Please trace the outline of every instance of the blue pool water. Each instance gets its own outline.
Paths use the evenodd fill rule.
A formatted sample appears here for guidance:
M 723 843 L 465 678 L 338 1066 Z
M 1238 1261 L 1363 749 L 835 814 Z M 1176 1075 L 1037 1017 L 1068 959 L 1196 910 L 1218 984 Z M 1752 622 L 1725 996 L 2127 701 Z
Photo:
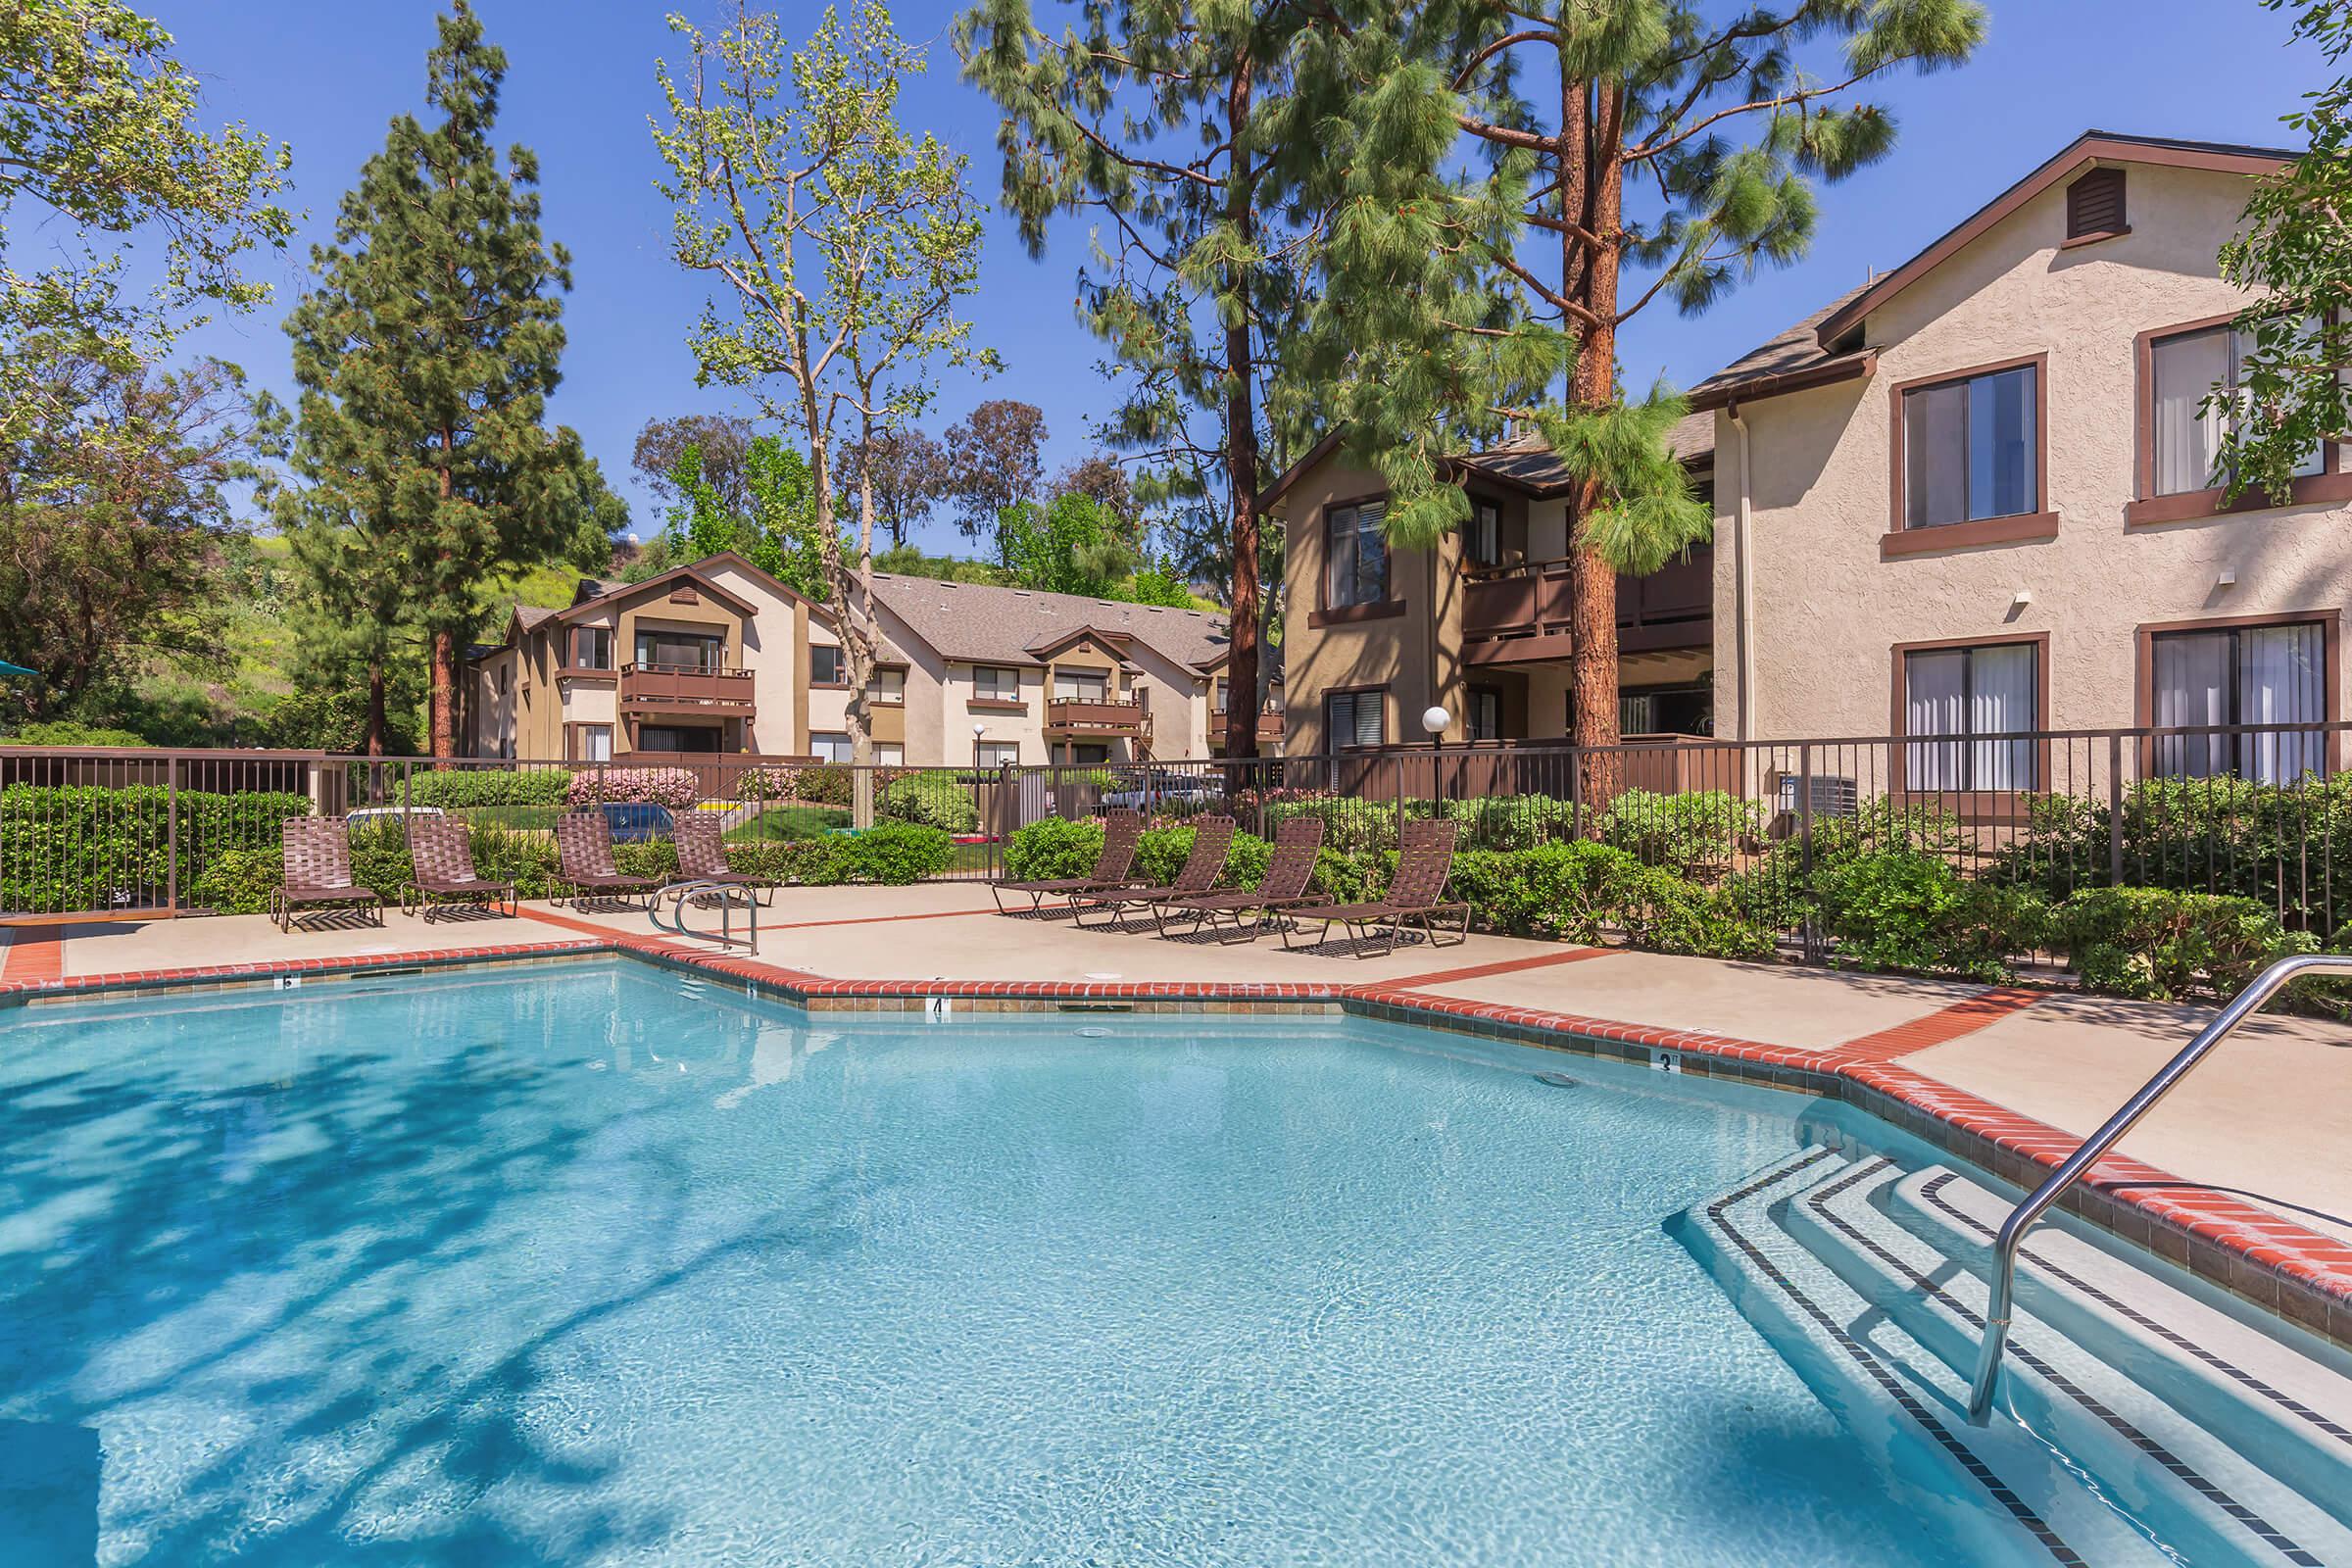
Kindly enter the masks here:
M 610 962 L 31 1008 L 0 1020 L 0 1502 L 23 1562 L 1024 1564 L 1920 1564 L 1952 1562 L 1950 1543 L 1918 1527 L 1909 1484 L 1841 1428 L 1660 1225 L 1795 1147 L 1794 1100 L 1334 1019 L 1048 1018 L 827 1022 L 632 963 Z

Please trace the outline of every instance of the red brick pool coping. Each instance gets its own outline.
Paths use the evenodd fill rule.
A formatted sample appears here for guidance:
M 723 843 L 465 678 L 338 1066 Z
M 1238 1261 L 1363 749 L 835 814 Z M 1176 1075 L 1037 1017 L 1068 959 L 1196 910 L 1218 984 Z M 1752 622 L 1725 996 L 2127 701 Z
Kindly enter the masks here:
M 2078 1148 L 2078 1137 L 1900 1065 L 1895 1057 L 1970 1033 L 2033 1004 L 2038 993 L 1996 987 L 1886 1030 L 1815 1050 L 1436 995 L 1415 987 L 1592 956 L 1599 949 L 1379 982 L 1077 982 L 842 980 L 624 932 L 549 911 L 524 910 L 525 917 L 573 932 L 575 939 L 65 976 L 57 940 L 14 941 L 0 966 L 0 1004 L 91 993 L 620 953 L 724 977 L 812 1010 L 870 1012 L 917 1009 L 936 998 L 970 1003 L 976 1012 L 1096 1006 L 1153 1011 L 1336 1011 L 1638 1061 L 1666 1052 L 1686 1073 L 1746 1080 L 1839 1100 L 2027 1189 Z M 2194 1186 L 2136 1159 L 2110 1155 L 2068 1195 L 2066 1205 L 2091 1222 L 2291 1322 L 2352 1349 L 2352 1247 L 2231 1195 Z

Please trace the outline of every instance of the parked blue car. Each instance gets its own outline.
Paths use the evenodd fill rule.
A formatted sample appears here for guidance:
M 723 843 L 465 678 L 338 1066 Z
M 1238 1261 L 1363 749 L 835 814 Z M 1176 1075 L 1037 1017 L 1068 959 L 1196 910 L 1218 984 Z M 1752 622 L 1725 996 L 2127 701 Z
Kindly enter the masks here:
M 646 842 L 673 837 L 674 821 L 668 808 L 654 803 L 604 803 L 601 808 L 607 820 L 611 841 L 616 844 Z

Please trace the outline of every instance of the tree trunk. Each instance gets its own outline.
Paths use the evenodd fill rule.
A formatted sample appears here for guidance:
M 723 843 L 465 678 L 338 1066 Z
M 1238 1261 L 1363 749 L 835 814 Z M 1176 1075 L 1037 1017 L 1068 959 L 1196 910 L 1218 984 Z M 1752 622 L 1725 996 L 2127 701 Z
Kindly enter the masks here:
M 436 630 L 431 635 L 430 710 L 431 737 L 430 754 L 436 758 L 453 758 L 458 755 L 456 725 L 457 660 L 455 635 L 447 630 Z
M 364 748 L 366 755 L 372 757 L 385 756 L 387 747 L 386 680 L 381 662 L 371 662 L 368 669 L 368 704 Z
M 1592 88 L 1589 113 L 1580 90 L 1572 125 L 1580 167 L 1581 213 L 1566 214 L 1599 239 L 1580 247 L 1588 253 L 1580 275 L 1563 275 L 1563 293 L 1587 307 L 1594 318 L 1583 327 L 1569 392 L 1570 412 L 1604 410 L 1614 400 L 1615 335 L 1621 245 L 1622 166 L 1617 158 L 1621 89 L 1605 84 Z M 1568 521 L 1572 534 L 1571 622 L 1571 739 L 1580 747 L 1611 747 L 1619 743 L 1616 578 L 1608 564 L 1574 535 L 1605 499 L 1598 477 L 1587 479 L 1570 498 Z M 1597 805 L 1613 770 L 1603 759 L 1590 759 L 1586 766 L 1586 800 Z
M 1259 577 L 1258 443 L 1254 424 L 1251 331 L 1246 308 L 1232 311 L 1226 330 L 1226 449 L 1231 514 L 1230 545 L 1232 551 L 1229 658 L 1225 749 L 1228 760 L 1256 758 L 1261 610 Z M 1232 153 L 1227 215 L 1244 246 L 1252 241 L 1254 221 L 1253 193 L 1243 179 L 1244 154 Z M 1228 93 L 1228 122 L 1237 149 L 1250 113 L 1251 86 L 1250 61 L 1246 57 L 1236 65 Z M 1250 283 L 1246 270 L 1237 267 L 1228 272 L 1228 294 L 1244 302 Z

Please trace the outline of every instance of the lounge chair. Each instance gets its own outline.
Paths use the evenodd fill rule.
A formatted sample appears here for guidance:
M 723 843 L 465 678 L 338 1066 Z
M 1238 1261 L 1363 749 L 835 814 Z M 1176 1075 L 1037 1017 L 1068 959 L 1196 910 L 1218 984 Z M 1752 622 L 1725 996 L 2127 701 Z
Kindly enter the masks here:
M 342 817 L 291 817 L 281 823 L 282 885 L 270 896 L 270 915 L 282 931 L 291 931 L 299 909 L 328 907 L 356 907 L 371 914 L 374 924 L 382 925 L 385 900 L 374 889 L 356 883 L 353 878 L 348 828 Z
M 1000 913 L 1023 912 L 1005 907 L 1006 894 L 1030 896 L 1032 914 L 1040 909 L 1046 897 L 1072 898 L 1077 895 L 1136 884 L 1129 874 L 1145 823 L 1140 811 L 1116 808 L 1104 811 L 1104 842 L 1092 872 L 1082 877 L 1027 881 L 1000 880 L 991 885 Z
M 470 851 L 468 826 L 460 818 L 444 817 L 412 817 L 408 823 L 408 840 L 413 865 L 412 877 L 403 899 L 404 912 L 418 912 L 429 922 L 446 903 L 454 902 L 488 907 L 511 917 L 517 913 L 515 884 L 478 875 Z
M 1266 871 L 1255 888 L 1174 897 L 1152 906 L 1161 936 L 1169 935 L 1169 921 L 1191 916 L 1189 935 L 1231 919 L 1235 937 L 1252 941 L 1289 908 L 1317 902 L 1307 891 L 1317 864 L 1325 824 L 1319 816 L 1296 816 L 1279 825 Z
M 771 905 L 777 879 L 732 870 L 727 863 L 718 818 L 711 812 L 688 810 L 676 815 L 671 833 L 677 859 L 676 882 L 702 881 L 750 890 L 763 906 Z
M 1406 926 L 1416 926 L 1433 947 L 1465 942 L 1470 911 L 1468 904 L 1443 900 L 1455 846 L 1455 825 L 1452 821 L 1415 820 L 1402 825 L 1398 870 L 1385 898 L 1348 904 L 1300 906 L 1290 911 L 1292 923 L 1284 928 L 1285 949 L 1297 949 L 1292 933 L 1306 921 L 1321 920 L 1322 928 L 1311 949 L 1327 941 L 1332 924 L 1347 925 L 1359 957 L 1371 956 L 1374 931 L 1385 925 L 1388 942 L 1376 951 L 1383 955 L 1393 954 Z M 1446 927 L 1440 920 L 1458 920 Z
M 1174 882 L 1160 886 L 1125 886 L 1072 897 L 1074 922 L 1084 925 L 1086 908 L 1095 907 L 1111 911 L 1105 926 L 1117 926 L 1125 909 L 1138 906 L 1155 906 L 1166 900 L 1208 893 L 1224 870 L 1236 825 L 1231 816 L 1212 815 L 1194 818 L 1195 837 L 1191 850 Z
M 661 879 L 621 874 L 614 861 L 609 824 L 603 810 L 592 808 L 560 815 L 555 826 L 560 861 L 556 891 L 568 893 L 570 903 L 577 907 L 585 895 L 599 895 L 617 904 L 642 896 L 650 908 L 652 897 L 661 887 Z

